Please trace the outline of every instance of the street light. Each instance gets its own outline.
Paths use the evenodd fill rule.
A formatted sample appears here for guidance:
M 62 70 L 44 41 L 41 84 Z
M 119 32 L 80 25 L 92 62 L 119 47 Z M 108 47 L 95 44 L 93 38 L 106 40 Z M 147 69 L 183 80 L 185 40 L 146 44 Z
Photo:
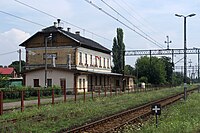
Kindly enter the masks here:
M 186 58 L 186 48 L 187 50 L 186 45 L 186 18 L 189 17 L 195 16 L 197 14 L 190 14 L 186 16 L 177 14 L 174 15 L 178 17 L 183 17 L 184 19 L 184 100 L 186 100 L 186 94 L 187 96 L 186 92 L 187 94 L 186 90 L 187 92 L 187 86 L 186 79 L 187 75 L 186 60 L 187 56 Z
M 52 32 L 49 36 L 45 37 L 45 88 L 47 88 L 47 46 L 48 40 L 51 40 L 52 38 Z

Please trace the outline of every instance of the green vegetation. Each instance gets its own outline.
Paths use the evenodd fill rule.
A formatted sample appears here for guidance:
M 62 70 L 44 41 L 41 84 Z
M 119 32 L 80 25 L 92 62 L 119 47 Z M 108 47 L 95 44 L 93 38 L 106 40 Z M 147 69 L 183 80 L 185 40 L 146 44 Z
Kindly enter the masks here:
M 2 88 L 9 85 L 8 78 L 7 76 L 4 76 L 0 74 L 0 88 Z
M 21 99 L 21 95 L 20 91 L 24 91 L 25 95 L 25 97 L 24 95 L 25 100 L 30 100 L 37 99 L 38 94 L 37 90 L 40 90 L 40 94 L 42 97 L 46 97 L 47 98 L 51 96 L 52 94 L 52 89 L 54 89 L 54 92 L 55 96 L 60 96 L 62 95 L 62 91 L 60 87 L 59 86 L 55 86 L 46 88 L 34 88 L 28 87 L 16 86 L 12 86 L 14 87 L 4 88 L 0 88 L 0 91 L 3 91 L 4 92 L 3 96 L 4 98 L 4 102 L 10 102 L 19 101 L 20 97 Z
M 138 79 L 140 79 L 142 77 L 147 77 L 149 83 L 154 84 L 166 84 L 167 80 L 167 74 L 166 74 L 167 72 L 165 68 L 167 63 L 164 62 L 169 62 L 169 61 L 163 58 L 160 58 L 152 56 L 150 60 L 150 57 L 144 56 L 145 57 L 140 57 L 136 62 L 136 68 L 138 72 Z
M 125 46 L 123 40 L 123 30 L 121 28 L 117 28 L 117 37 L 114 37 L 113 42 L 112 52 L 113 54 L 113 61 L 114 67 L 112 67 L 112 72 L 117 73 L 121 73 L 122 75 L 123 71 L 123 66 L 125 62 L 125 61 L 124 57 L 125 58 L 123 54 L 124 49 L 125 51 Z
M 183 89 L 179 87 L 180 88 L 171 88 L 154 91 L 145 92 L 119 95 L 111 97 L 106 97 L 96 98 L 93 102 L 91 99 L 84 102 L 80 99 L 76 104 L 72 101 L 68 101 L 67 103 L 63 103 L 57 104 L 53 106 L 50 105 L 44 106 L 39 109 L 35 108 L 27 109 L 22 113 L 18 111 L 14 111 L 11 113 L 5 114 L 0 117 L 0 132 L 54 132 L 64 128 L 68 128 L 84 124 L 84 123 L 92 121 L 121 111 L 130 108 L 143 104 L 147 102 L 174 94 L 183 91 Z M 4 122 L 11 119 L 18 119 L 15 124 Z
M 19 63 L 21 62 L 17 61 L 13 61 L 8 67 L 14 67 L 16 71 L 16 72 L 18 75 L 20 71 L 19 68 Z M 21 69 L 22 72 L 25 71 L 25 67 L 24 67 L 26 63 L 26 62 L 22 60 L 21 63 L 21 67 L 22 71 Z
M 141 127 L 141 125 L 139 126 L 134 126 L 132 125 L 126 126 L 125 130 L 121 132 L 132 133 L 136 132 L 139 133 L 195 133 L 200 132 L 200 117 L 199 113 L 200 107 L 200 95 L 199 93 L 195 93 L 195 94 L 190 95 L 186 103 L 183 101 L 181 101 L 172 106 L 165 108 L 162 112 L 162 114 L 159 119 L 159 125 L 157 129 L 155 126 L 155 117 L 150 117 L 152 118 Z

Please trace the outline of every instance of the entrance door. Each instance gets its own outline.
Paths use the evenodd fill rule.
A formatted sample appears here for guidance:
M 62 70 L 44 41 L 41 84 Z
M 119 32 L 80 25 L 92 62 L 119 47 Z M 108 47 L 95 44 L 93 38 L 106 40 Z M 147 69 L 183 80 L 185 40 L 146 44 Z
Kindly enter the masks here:
M 66 87 L 66 79 L 60 79 L 60 83 L 61 89 L 65 89 Z

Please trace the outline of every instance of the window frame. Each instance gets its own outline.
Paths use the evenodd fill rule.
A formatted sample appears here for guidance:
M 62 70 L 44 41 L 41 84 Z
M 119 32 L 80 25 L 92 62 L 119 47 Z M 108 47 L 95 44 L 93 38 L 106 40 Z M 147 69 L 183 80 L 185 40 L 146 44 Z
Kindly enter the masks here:
M 82 52 L 79 52 L 79 65 L 82 65 Z
M 47 87 L 52 87 L 52 79 L 47 79 Z
M 40 87 L 39 83 L 39 79 L 33 79 L 33 87 Z

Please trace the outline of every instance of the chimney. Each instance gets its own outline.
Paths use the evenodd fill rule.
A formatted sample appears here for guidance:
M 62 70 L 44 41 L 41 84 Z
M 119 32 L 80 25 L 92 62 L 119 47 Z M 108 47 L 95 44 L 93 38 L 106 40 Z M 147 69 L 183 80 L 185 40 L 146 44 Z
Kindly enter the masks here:
M 58 28 L 57 27 L 57 22 L 54 22 L 54 27 Z
M 58 25 L 58 27 L 60 27 L 60 23 L 61 19 L 57 19 Z
M 75 33 L 76 35 L 80 35 L 80 31 L 76 31 Z
M 67 31 L 70 32 L 70 28 L 68 26 Z

